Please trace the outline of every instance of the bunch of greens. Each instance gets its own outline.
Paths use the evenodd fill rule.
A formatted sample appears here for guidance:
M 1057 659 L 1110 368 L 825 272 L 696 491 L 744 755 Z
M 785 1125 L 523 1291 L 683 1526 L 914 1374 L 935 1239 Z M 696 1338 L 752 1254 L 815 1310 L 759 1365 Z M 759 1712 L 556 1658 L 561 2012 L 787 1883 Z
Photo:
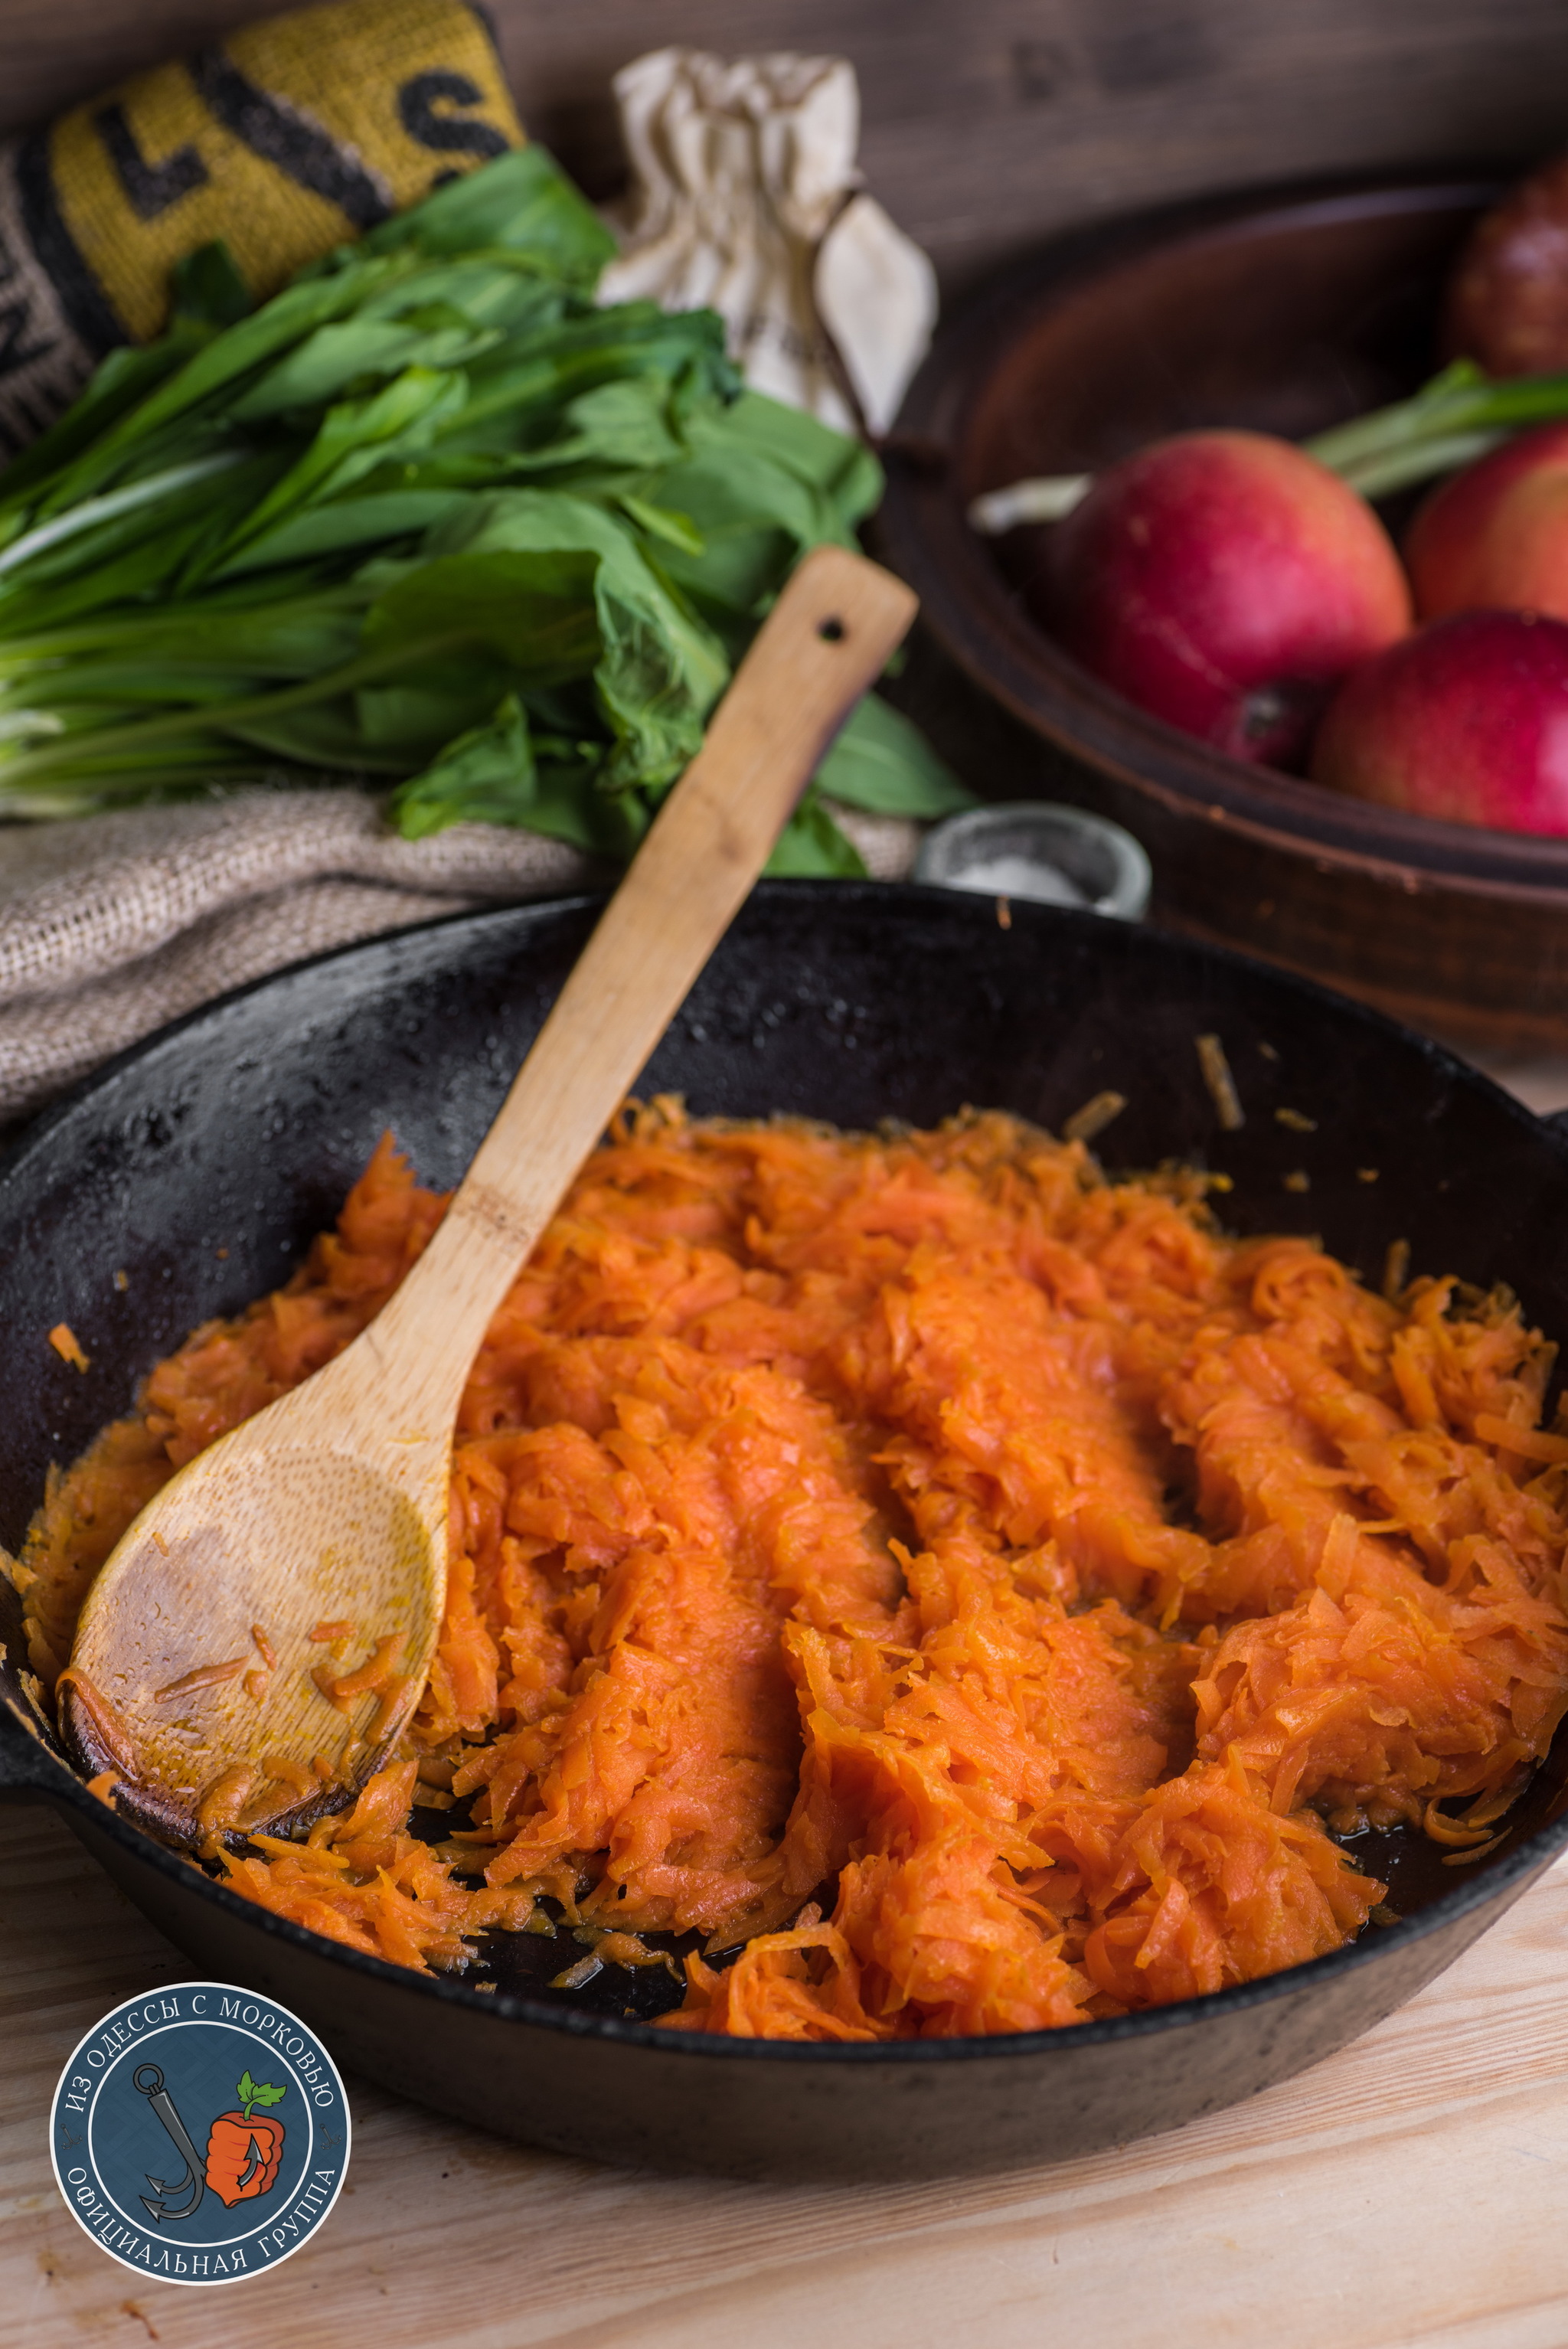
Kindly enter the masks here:
M 816 543 L 848 543 L 882 488 L 876 461 L 854 441 L 741 387 L 712 313 L 665 314 L 647 302 L 597 308 L 592 292 L 613 245 L 596 217 L 538 148 L 497 160 L 312 268 L 254 314 L 222 247 L 208 247 L 180 274 L 174 325 L 158 344 L 110 357 L 76 407 L 0 478 L 0 815 L 58 815 L 327 771 L 397 782 L 390 811 L 409 837 L 467 817 L 522 825 L 620 859 L 700 743 L 705 719 L 794 563 Z M 925 816 L 966 803 L 966 796 L 906 720 L 869 698 L 823 763 L 819 787 L 847 806 Z M 813 790 L 780 844 L 772 871 L 854 873 L 860 862 Z

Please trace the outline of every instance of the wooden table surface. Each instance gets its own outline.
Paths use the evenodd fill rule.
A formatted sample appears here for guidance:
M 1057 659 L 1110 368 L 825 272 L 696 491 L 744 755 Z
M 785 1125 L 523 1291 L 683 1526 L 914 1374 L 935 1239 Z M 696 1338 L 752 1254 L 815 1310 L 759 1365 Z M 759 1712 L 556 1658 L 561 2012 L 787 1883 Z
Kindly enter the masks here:
M 135 2279 L 88 2240 L 57 2197 L 49 2170 L 46 2115 L 56 2077 L 79 2035 L 120 1999 L 185 1974 L 185 1961 L 116 1890 L 46 1808 L 0 1811 L 0 2337 L 4 2349 L 208 2348 L 220 2338 L 302 2349 L 1045 2349 L 1077 2341 L 1125 2349 L 1560 2349 L 1568 2337 L 1568 1859 L 1443 1977 L 1378 2029 L 1300 2079 L 1184 2131 L 1085 2160 L 980 2180 L 854 2189 L 776 2189 L 618 2173 L 532 2153 L 437 2118 L 350 2077 L 355 2137 L 349 2183 L 328 2224 L 284 2267 L 231 2298 Z

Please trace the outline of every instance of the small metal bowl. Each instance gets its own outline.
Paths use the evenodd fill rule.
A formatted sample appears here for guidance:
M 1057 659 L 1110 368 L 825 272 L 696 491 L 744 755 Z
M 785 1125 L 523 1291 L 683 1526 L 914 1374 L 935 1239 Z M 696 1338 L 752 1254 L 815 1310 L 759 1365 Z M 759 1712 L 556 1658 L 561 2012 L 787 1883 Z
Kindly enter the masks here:
M 1139 841 L 1110 821 L 1059 803 L 1023 802 L 973 810 L 938 823 L 923 842 L 913 874 L 917 882 L 1087 910 L 1117 919 L 1138 921 L 1148 908 L 1152 867 Z

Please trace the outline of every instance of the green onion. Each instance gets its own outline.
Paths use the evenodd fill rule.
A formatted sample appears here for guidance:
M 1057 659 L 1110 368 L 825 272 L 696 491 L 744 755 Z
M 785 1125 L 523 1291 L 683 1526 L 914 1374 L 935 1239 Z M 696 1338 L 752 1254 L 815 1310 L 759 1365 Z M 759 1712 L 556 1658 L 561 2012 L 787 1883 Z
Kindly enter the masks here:
M 1520 429 L 1568 414 L 1568 373 L 1492 380 L 1470 360 L 1456 361 L 1413 396 L 1311 438 L 1299 445 L 1370 501 L 1447 474 L 1467 466 Z M 975 498 L 968 510 L 970 523 L 982 535 L 1000 535 L 1022 524 L 1062 520 L 1089 492 L 1092 474 L 1027 478 Z
M 313 268 L 249 316 L 222 249 L 209 248 L 179 274 L 175 324 L 159 344 L 110 357 L 74 409 L 0 478 L 0 816 L 60 815 L 332 774 L 393 785 L 392 819 L 411 837 L 472 817 L 538 829 L 608 856 L 627 856 L 690 757 L 737 662 L 798 559 L 820 542 L 849 544 L 882 492 L 878 465 L 858 443 L 743 388 L 714 314 L 594 304 L 593 287 L 614 245 L 594 214 L 539 148 L 493 160 Z M 849 806 L 929 817 L 967 803 L 967 796 L 908 722 L 873 697 L 824 761 L 820 786 Z M 860 861 L 813 791 L 780 843 L 776 871 L 853 873 Z

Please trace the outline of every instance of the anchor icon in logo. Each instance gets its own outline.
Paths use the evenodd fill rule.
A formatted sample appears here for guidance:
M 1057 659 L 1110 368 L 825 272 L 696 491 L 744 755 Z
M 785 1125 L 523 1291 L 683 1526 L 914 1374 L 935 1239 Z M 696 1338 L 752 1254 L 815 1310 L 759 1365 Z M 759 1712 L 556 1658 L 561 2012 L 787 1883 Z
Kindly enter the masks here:
M 145 2096 L 184 2161 L 184 2174 L 172 2182 L 147 2174 L 147 2182 L 153 2189 L 155 2199 L 143 2195 L 139 2199 L 156 2222 L 187 2218 L 193 2212 L 205 2189 L 204 2165 L 170 2094 L 165 2090 L 163 2075 L 158 2064 L 148 2063 L 138 2067 L 132 2075 L 134 2087 Z

